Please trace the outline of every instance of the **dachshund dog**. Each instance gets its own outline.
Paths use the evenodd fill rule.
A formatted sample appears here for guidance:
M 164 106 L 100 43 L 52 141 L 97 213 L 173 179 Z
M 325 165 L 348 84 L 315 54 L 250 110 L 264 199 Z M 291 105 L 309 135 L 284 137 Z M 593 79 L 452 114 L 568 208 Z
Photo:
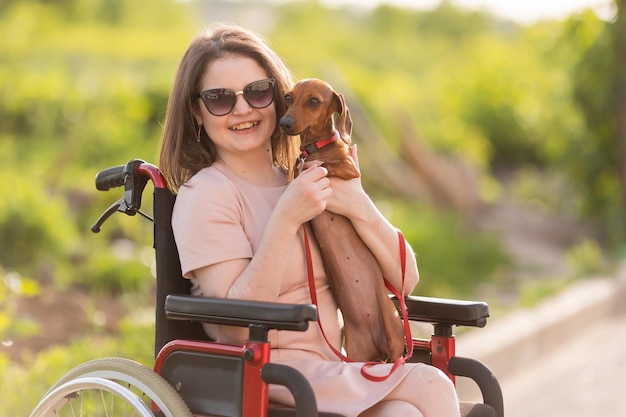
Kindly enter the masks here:
M 404 343 L 403 327 L 396 308 L 387 294 L 382 273 L 374 256 L 360 238 L 349 219 L 343 216 L 325 211 L 311 221 L 311 229 L 319 245 L 326 273 L 335 297 L 344 317 L 345 348 L 349 358 L 356 361 L 395 360 L 403 355 Z M 347 180 L 357 178 L 360 174 L 350 153 L 352 121 L 343 96 L 335 92 L 329 84 L 317 79 L 306 79 L 299 82 L 286 95 L 287 111 L 278 124 L 284 133 L 293 136 L 299 135 L 301 140 L 301 152 L 296 169 L 300 171 L 305 161 L 321 160 L 329 175 Z M 333 116 L 338 113 L 336 121 Z

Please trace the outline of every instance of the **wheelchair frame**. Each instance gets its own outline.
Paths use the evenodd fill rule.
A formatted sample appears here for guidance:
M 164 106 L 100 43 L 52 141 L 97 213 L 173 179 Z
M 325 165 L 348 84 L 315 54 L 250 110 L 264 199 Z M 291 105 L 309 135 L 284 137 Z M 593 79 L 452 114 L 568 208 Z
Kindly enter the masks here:
M 87 362 L 71 370 L 53 386 L 31 416 L 50 415 L 49 403 L 61 403 L 59 392 L 67 399 L 73 397 L 67 392 L 78 392 L 82 385 L 113 391 L 132 404 L 134 400 L 130 388 L 126 394 L 123 387 L 137 387 L 146 396 L 155 415 L 183 415 L 237 417 L 343 417 L 333 413 L 318 413 L 314 394 L 308 381 L 295 369 L 270 362 L 270 345 L 267 332 L 275 330 L 305 331 L 311 322 L 318 319 L 315 305 L 299 305 L 214 298 L 193 297 L 189 295 L 189 280 L 183 279 L 171 225 L 171 216 L 175 198 L 157 167 L 139 159 L 103 170 L 96 177 L 96 189 L 103 191 L 124 186 L 124 197 L 109 207 L 92 227 L 95 233 L 113 213 L 120 212 L 133 216 L 138 213 L 154 222 L 154 242 L 157 266 L 157 286 L 154 372 L 127 359 L 108 358 Z M 503 417 L 503 400 L 501 388 L 494 374 L 483 364 L 473 359 L 456 356 L 452 326 L 484 327 L 489 313 L 487 303 L 412 296 L 406 299 L 409 320 L 434 324 L 434 332 L 430 339 L 413 339 L 414 353 L 409 361 L 428 363 L 442 370 L 454 383 L 457 376 L 469 378 L 476 382 L 483 396 L 483 404 L 460 403 L 463 417 Z M 245 327 L 249 329 L 249 340 L 242 346 L 220 344 L 209 340 L 201 325 L 207 323 Z M 268 384 L 277 384 L 287 387 L 294 397 L 295 409 L 269 407 Z M 148 180 L 154 184 L 154 220 L 141 211 L 142 195 Z M 123 389 L 111 389 L 108 381 L 118 382 Z

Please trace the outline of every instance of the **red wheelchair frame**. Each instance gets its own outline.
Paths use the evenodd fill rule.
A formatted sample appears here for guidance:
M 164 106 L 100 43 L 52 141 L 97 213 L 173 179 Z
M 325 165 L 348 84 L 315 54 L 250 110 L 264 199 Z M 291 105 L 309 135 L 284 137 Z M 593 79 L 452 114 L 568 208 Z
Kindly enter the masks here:
M 314 394 L 307 380 L 295 369 L 270 362 L 270 346 L 267 335 L 270 330 L 306 331 L 311 321 L 317 321 L 317 311 L 314 305 L 298 305 L 225 299 L 193 297 L 189 295 L 189 281 L 183 278 L 171 227 L 171 215 L 175 197 L 168 189 L 165 180 L 157 167 L 141 160 L 132 160 L 126 164 L 106 169 L 97 174 L 96 188 L 102 191 L 124 186 L 124 197 L 109 207 L 92 228 L 96 233 L 109 216 L 119 211 L 132 216 L 138 213 L 148 218 L 140 209 L 143 191 L 148 181 L 154 184 L 154 239 L 157 267 L 156 331 L 155 336 L 155 371 L 173 386 L 195 416 L 247 417 L 343 417 L 336 414 L 318 412 Z M 502 392 L 496 377 L 484 364 L 473 359 L 456 356 L 452 326 L 484 327 L 490 312 L 485 302 L 452 300 L 410 296 L 406 298 L 409 320 L 432 323 L 435 331 L 430 339 L 413 339 L 414 353 L 409 361 L 429 363 L 442 370 L 454 381 L 457 376 L 469 378 L 476 382 L 483 396 L 483 403 L 460 403 L 463 417 L 503 417 L 503 403 Z M 206 323 L 248 327 L 249 340 L 242 346 L 220 344 L 209 340 L 200 325 Z M 268 398 L 268 383 L 286 386 L 295 398 L 295 409 L 271 407 Z

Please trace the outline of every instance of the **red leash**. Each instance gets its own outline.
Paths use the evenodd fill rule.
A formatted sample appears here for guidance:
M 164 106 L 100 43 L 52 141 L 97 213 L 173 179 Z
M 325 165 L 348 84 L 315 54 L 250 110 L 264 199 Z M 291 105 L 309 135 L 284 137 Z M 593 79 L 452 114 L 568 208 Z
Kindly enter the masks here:
M 402 274 L 402 284 L 401 293 L 386 279 L 384 279 L 385 285 L 388 290 L 394 294 L 399 301 L 403 322 L 405 334 L 406 355 L 397 359 L 387 375 L 378 376 L 369 374 L 366 370 L 366 368 L 384 363 L 373 361 L 364 363 L 361 369 L 362 376 L 369 380 L 377 382 L 384 381 L 402 364 L 406 363 L 406 360 L 412 356 L 413 352 L 413 346 L 406 304 L 404 298 L 404 286 L 406 266 L 406 250 L 404 237 L 400 231 L 398 231 L 400 253 Z M 303 225 L 304 240 L 306 255 L 307 270 L 309 289 L 312 302 L 317 307 L 318 305 L 310 246 L 306 225 Z M 318 324 L 323 337 L 330 348 L 339 358 L 345 362 L 353 362 L 351 359 L 344 355 L 329 342 L 322 327 L 321 319 L 318 316 Z

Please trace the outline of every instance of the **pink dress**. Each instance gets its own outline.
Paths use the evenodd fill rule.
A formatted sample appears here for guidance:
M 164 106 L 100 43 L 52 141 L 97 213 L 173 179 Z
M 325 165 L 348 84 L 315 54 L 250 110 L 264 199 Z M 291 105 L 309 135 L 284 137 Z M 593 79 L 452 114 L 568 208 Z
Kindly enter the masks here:
M 251 184 L 234 175 L 218 162 L 198 172 L 186 185 L 180 188 L 174 209 L 172 222 L 184 276 L 195 282 L 191 293 L 200 296 L 204 295 L 194 279 L 194 269 L 233 259 L 252 258 L 263 235 L 264 228 L 279 198 L 287 187 L 265 188 Z M 401 366 L 384 382 L 369 381 L 361 375 L 361 363 L 342 363 L 329 348 L 316 323 L 312 323 L 306 332 L 272 331 L 269 336 L 272 347 L 271 361 L 297 368 L 310 382 L 316 395 L 319 411 L 340 413 L 348 417 L 355 417 L 383 399 L 404 379 L 411 368 L 420 365 L 408 364 Z M 341 345 L 341 317 L 324 272 L 319 252 L 314 241 L 311 246 L 312 251 L 318 300 L 319 317 L 329 341 L 338 349 Z M 288 273 L 283 279 L 279 302 L 290 303 L 311 303 L 308 285 L 302 231 L 299 232 L 288 254 L 280 255 L 288 257 Z M 271 401 L 282 404 L 293 405 L 291 394 L 283 387 L 271 385 L 270 390 Z M 216 283 L 208 295 L 225 297 L 232 282 L 226 279 Z M 371 374 L 388 374 L 391 364 L 382 364 L 368 369 Z M 206 332 L 218 341 L 223 341 L 217 326 L 205 325 Z

